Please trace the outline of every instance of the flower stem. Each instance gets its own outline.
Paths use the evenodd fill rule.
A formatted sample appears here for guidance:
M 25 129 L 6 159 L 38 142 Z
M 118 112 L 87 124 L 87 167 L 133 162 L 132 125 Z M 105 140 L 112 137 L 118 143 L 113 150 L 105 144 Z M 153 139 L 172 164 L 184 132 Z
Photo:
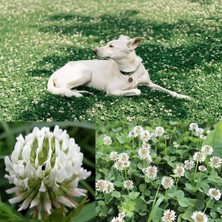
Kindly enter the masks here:
M 203 212 L 204 213 L 205 213 L 208 207 L 211 200 L 211 199 L 210 197 Z
M 198 160 L 195 167 L 194 177 L 193 180 L 193 184 L 194 186 L 195 182 L 197 172 L 198 164 Z

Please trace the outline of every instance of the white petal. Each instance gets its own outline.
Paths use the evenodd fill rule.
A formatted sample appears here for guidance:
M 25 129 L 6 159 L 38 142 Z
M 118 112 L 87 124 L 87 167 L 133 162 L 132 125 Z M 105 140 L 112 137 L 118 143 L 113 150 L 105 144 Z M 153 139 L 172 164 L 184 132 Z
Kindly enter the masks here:
M 27 209 L 32 199 L 32 197 L 30 196 L 24 200 L 21 206 L 18 210 L 19 211 L 26 209 Z
M 47 190 L 45 185 L 43 181 L 42 181 L 39 191 L 40 192 L 46 192 L 46 190 Z
M 14 188 L 7 189 L 6 192 L 7 193 L 9 194 L 16 193 L 20 190 L 19 189 L 18 187 L 12 187 Z
M 73 208 L 71 207 L 76 207 L 71 201 L 63 196 L 61 196 L 57 198 L 58 201 L 68 207 Z
M 9 172 L 12 170 L 13 166 L 12 162 L 11 161 L 7 155 L 4 159 L 5 164 L 6 168 L 6 171 Z
M 41 193 L 39 192 L 38 192 L 35 198 L 31 201 L 30 208 L 34 207 L 38 205 L 40 201 L 40 197 Z
M 20 194 L 19 196 L 9 199 L 9 201 L 12 205 L 13 204 L 20 202 L 25 199 L 25 195 L 24 194 Z
M 87 190 L 83 189 L 75 188 L 72 193 L 74 195 L 72 196 L 78 197 L 82 196 L 86 196 Z

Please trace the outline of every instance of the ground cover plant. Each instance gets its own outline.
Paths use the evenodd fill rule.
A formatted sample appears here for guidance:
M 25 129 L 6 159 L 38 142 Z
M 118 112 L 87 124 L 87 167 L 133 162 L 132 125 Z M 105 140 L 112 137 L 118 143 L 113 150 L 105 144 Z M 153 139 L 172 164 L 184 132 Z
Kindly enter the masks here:
M 10 121 L 62 121 L 66 120 L 95 121 L 111 120 L 115 119 L 128 121 L 136 119 L 141 121 L 147 118 L 147 115 L 154 120 L 185 119 L 194 119 L 202 121 L 207 119 L 216 120 L 221 118 L 222 101 L 221 92 L 222 51 L 221 46 L 221 0 L 171 0 L 167 1 L 161 0 L 131 0 L 127 1 L 77 0 L 48 1 L 40 0 L 36 1 L 30 0 L 0 0 L 0 34 L 0 119 Z M 154 82 L 177 92 L 189 95 L 195 99 L 191 101 L 178 100 L 160 92 L 155 92 L 142 86 L 143 94 L 139 97 L 106 97 L 104 92 L 87 88 L 93 94 L 88 94 L 83 98 L 67 98 L 49 94 L 46 90 L 47 80 L 52 73 L 70 60 L 95 59 L 92 52 L 92 48 L 99 46 L 110 40 L 117 38 L 121 34 L 129 35 L 130 37 L 141 36 L 145 37 L 145 41 L 138 47 L 137 52 L 141 57 Z
M 51 123 L 0 123 L 0 222 L 6 221 L 19 222 L 25 221 L 28 222 L 34 221 L 49 222 L 70 222 L 75 221 L 84 222 L 95 221 L 95 201 L 94 194 L 95 172 L 95 130 L 93 124 L 58 123 Z
M 222 123 L 215 124 L 207 123 L 200 125 L 196 123 L 169 122 L 161 125 L 151 124 L 136 125 L 127 123 L 116 123 L 104 125 L 98 132 L 97 139 L 96 166 L 96 209 L 97 221 L 126 222 L 132 222 L 136 221 L 145 222 L 173 222 L 171 221 L 183 222 L 187 221 L 194 222 L 218 222 L 222 221 L 221 195 L 222 189 L 222 175 L 221 171 L 222 159 Z

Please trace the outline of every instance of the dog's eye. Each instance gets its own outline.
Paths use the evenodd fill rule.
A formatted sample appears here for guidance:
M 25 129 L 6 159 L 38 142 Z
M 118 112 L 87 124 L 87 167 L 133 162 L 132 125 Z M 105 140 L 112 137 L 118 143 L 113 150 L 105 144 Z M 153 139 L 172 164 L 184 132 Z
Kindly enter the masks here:
M 115 47 L 111 44 L 108 46 L 111 48 Z

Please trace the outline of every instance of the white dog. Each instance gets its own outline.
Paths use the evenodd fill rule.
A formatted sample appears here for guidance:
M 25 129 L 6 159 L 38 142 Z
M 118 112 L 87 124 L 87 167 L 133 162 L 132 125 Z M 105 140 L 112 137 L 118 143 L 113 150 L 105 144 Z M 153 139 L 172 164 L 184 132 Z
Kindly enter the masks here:
M 93 50 L 96 55 L 101 58 L 107 59 L 109 60 L 93 60 L 73 61 L 69 62 L 64 66 L 52 74 L 48 82 L 48 91 L 54 94 L 60 94 L 69 97 L 74 96 L 78 97 L 82 96 L 81 92 L 85 92 L 72 89 L 82 85 L 84 85 L 105 91 L 107 95 L 126 96 L 138 96 L 142 93 L 137 87 L 141 85 L 147 86 L 155 90 L 163 91 L 175 97 L 189 100 L 190 96 L 182 95 L 164 88 L 152 82 L 147 71 L 142 63 L 142 59 L 136 55 L 135 50 L 139 42 L 145 38 L 138 37 L 131 39 L 127 36 L 121 35 L 119 39 L 108 42 L 105 46 Z

